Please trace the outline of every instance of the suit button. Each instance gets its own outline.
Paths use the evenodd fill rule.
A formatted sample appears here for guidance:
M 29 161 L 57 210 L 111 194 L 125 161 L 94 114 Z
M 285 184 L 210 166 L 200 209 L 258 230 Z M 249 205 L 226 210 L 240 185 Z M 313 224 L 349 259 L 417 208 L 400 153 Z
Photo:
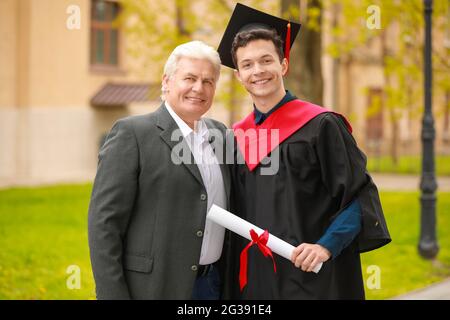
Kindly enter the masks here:
M 192 265 L 191 268 L 192 271 L 197 271 L 198 269 L 197 265 Z
M 198 237 L 202 237 L 203 236 L 203 232 L 200 230 L 196 232 L 196 234 Z
M 201 194 L 200 199 L 203 201 L 205 201 L 207 197 L 206 194 Z

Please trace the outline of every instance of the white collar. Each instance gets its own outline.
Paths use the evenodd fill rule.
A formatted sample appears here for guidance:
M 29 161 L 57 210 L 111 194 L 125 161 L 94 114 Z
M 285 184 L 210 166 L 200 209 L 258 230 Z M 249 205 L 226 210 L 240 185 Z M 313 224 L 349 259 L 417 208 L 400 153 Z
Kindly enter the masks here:
M 182 133 L 185 139 L 193 133 L 195 137 L 202 137 L 201 142 L 202 142 L 209 139 L 209 134 L 208 129 L 203 119 L 201 117 L 197 122 L 196 120 L 195 125 L 197 130 L 195 131 L 188 125 L 187 125 L 185 121 L 178 116 L 167 101 L 165 101 L 165 105 L 169 113 L 175 121 Z

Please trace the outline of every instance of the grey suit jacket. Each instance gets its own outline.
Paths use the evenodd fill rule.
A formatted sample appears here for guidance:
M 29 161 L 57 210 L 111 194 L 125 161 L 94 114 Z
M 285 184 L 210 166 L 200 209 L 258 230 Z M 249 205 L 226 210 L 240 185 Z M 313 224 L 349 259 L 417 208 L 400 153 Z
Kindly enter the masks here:
M 171 152 L 173 148 L 180 145 L 178 141 L 172 141 L 171 136 L 178 127 L 163 104 L 156 112 L 147 115 L 130 117 L 120 120 L 115 123 L 99 153 L 99 162 L 88 212 L 88 230 L 90 254 L 98 299 L 190 299 L 196 275 L 196 267 L 199 261 L 202 241 L 201 233 L 196 233 L 204 229 L 207 210 L 207 194 L 198 168 L 192 158 L 191 164 L 173 164 Z M 230 177 L 227 167 L 222 164 L 221 169 L 228 199 L 230 194 Z M 217 121 L 205 119 L 208 130 L 217 129 L 225 133 L 226 127 Z M 215 136 L 214 146 L 222 146 L 224 141 Z M 188 148 L 185 140 L 181 136 L 181 142 L 184 147 Z

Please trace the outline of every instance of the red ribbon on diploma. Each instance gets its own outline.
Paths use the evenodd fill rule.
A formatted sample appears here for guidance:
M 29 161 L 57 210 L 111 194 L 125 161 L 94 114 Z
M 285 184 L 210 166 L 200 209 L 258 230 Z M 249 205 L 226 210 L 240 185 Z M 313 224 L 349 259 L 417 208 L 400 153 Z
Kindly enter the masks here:
M 242 251 L 240 255 L 240 270 L 239 274 L 240 290 L 242 291 L 245 286 L 246 286 L 247 282 L 247 270 L 248 254 L 248 250 L 252 245 L 256 244 L 265 257 L 269 256 L 272 258 L 274 269 L 275 274 L 276 272 L 276 267 L 274 259 L 272 253 L 271 249 L 266 246 L 268 241 L 269 235 L 268 231 L 266 229 L 260 236 L 251 228 L 250 233 L 252 240 Z

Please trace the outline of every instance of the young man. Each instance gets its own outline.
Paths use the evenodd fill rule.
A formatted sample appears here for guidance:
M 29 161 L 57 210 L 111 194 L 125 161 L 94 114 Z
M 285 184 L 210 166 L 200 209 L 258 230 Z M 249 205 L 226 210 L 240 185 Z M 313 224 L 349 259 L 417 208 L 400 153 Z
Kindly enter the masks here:
M 206 220 L 206 213 L 213 204 L 228 208 L 230 180 L 229 170 L 215 156 L 213 149 L 223 146 L 219 138 L 227 130 L 223 124 L 202 117 L 211 107 L 220 70 L 220 58 L 214 49 L 197 40 L 180 45 L 172 53 L 165 64 L 162 87 L 164 101 L 156 112 L 141 116 L 128 117 L 115 123 L 99 153 L 99 162 L 89 209 L 89 241 L 91 261 L 98 299 L 218 299 L 220 287 L 219 276 L 215 263 L 221 255 L 224 236 L 224 228 Z M 212 137 L 216 137 L 214 145 L 209 141 Z
M 247 261 L 240 261 L 238 257 L 249 241 L 232 234 L 227 256 L 230 260 L 229 278 L 226 282 L 225 296 L 248 299 L 364 299 L 364 290 L 359 253 L 377 248 L 390 241 L 377 190 L 366 170 L 366 157 L 358 148 L 351 134 L 351 128 L 344 117 L 320 107 L 298 99 L 285 89 L 283 79 L 288 69 L 288 52 L 300 26 L 242 5 L 238 3 L 219 47 L 222 63 L 235 69 L 235 75 L 250 94 L 254 104 L 254 111 L 233 127 L 237 144 L 236 158 L 243 156 L 246 163 L 235 165 L 232 176 L 234 204 L 231 209 L 244 219 L 295 246 L 290 261 L 274 254 L 276 273 L 272 261 L 260 252 L 258 246 L 249 247 Z M 248 266 L 247 272 L 248 282 L 241 284 L 242 293 L 237 286 L 238 271 L 246 262 Z M 322 262 L 322 269 L 317 274 L 312 271 Z

